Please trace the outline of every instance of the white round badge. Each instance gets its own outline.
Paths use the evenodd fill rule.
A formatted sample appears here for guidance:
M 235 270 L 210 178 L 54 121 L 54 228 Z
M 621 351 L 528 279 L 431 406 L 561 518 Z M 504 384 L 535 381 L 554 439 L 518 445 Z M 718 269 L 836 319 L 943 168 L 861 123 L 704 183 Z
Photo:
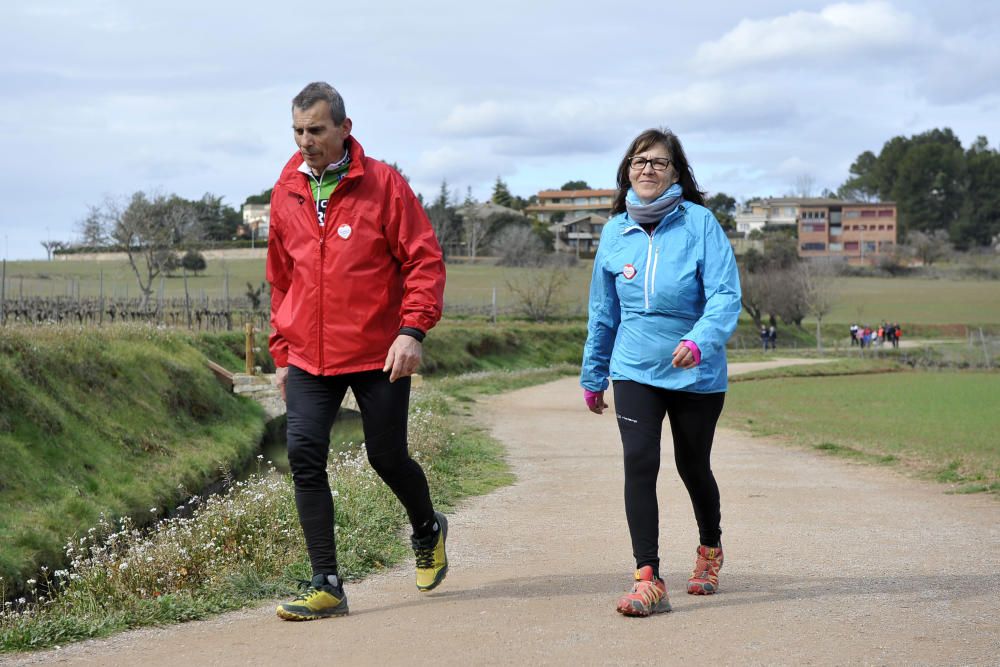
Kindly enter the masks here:
M 352 232 L 351 226 L 347 224 L 342 224 L 337 230 L 338 235 L 343 239 L 348 239 Z
M 626 264 L 623 268 L 623 274 L 625 278 L 631 280 L 635 276 L 637 272 L 635 268 L 632 264 Z

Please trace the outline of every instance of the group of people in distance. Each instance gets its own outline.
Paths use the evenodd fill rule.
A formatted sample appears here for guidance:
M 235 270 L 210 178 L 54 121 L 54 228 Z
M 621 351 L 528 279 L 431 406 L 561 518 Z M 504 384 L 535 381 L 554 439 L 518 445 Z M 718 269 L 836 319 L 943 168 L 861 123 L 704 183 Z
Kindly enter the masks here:
M 327 83 L 314 82 L 295 96 L 291 103 L 293 135 L 298 149 L 283 168 L 272 194 L 266 272 L 272 293 L 270 350 L 277 367 L 276 380 L 287 405 L 287 440 L 298 514 L 313 573 L 297 597 L 277 607 L 277 616 L 293 622 L 348 614 L 348 602 L 337 564 L 334 503 L 327 472 L 331 427 L 347 388 L 352 389 L 361 411 L 368 461 L 404 506 L 411 526 L 418 590 L 434 591 L 448 574 L 448 519 L 434 508 L 424 470 L 409 456 L 407 438 L 410 377 L 420 365 L 423 339 L 441 317 L 446 270 L 437 238 L 419 201 L 399 172 L 365 155 L 339 93 Z M 717 593 L 722 559 L 720 493 L 710 463 L 714 435 L 727 390 L 726 342 L 734 330 L 741 308 L 739 277 L 731 244 L 707 207 L 678 137 L 667 130 L 649 129 L 630 143 L 617 169 L 617 192 L 595 256 L 589 300 L 589 321 L 580 381 L 585 407 L 599 416 L 609 407 L 604 394 L 611 386 L 624 457 L 625 511 L 636 568 L 631 586 L 614 605 L 625 616 L 647 616 L 672 609 L 660 570 L 657 492 L 663 420 L 669 420 L 676 465 L 693 505 L 699 535 L 686 592 L 699 596 Z
M 769 349 L 776 350 L 777 332 L 776 328 L 773 323 L 769 326 L 761 326 L 760 332 L 759 334 L 763 351 L 767 351 Z
M 898 323 L 890 323 L 884 322 L 876 328 L 865 325 L 860 326 L 852 323 L 849 329 L 851 342 L 851 346 L 858 346 L 862 349 L 874 347 L 881 347 L 885 344 L 889 344 L 894 348 L 898 348 L 902 333 L 902 329 Z

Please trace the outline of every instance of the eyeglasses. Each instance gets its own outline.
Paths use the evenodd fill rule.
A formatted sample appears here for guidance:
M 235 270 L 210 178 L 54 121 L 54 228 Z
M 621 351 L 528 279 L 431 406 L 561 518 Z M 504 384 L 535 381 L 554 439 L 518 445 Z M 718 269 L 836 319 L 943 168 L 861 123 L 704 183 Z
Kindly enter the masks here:
M 671 163 L 670 158 L 655 158 L 649 159 L 639 156 L 629 158 L 628 162 L 631 169 L 634 170 L 640 171 L 644 170 L 647 164 L 651 165 L 654 171 L 665 171 Z

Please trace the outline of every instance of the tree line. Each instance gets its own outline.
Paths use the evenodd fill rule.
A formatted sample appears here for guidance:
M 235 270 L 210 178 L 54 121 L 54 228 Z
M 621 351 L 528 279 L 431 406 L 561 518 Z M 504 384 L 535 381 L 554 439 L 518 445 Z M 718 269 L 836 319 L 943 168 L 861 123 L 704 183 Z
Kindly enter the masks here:
M 931 130 L 908 137 L 896 136 L 887 141 L 877 155 L 871 151 L 861 153 L 849 169 L 850 176 L 836 192 L 840 198 L 866 201 L 894 201 L 897 206 L 900 231 L 906 236 L 916 232 L 941 239 L 949 239 L 960 251 L 997 243 L 1000 238 L 1000 151 L 991 147 L 986 136 L 979 136 L 966 150 L 950 128 Z

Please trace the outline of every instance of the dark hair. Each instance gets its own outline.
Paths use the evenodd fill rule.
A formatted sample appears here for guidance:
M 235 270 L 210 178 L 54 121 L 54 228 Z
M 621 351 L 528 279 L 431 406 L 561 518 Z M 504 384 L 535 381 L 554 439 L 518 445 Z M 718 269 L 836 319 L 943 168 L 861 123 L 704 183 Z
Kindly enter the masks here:
M 325 82 L 313 82 L 304 87 L 292 100 L 292 108 L 304 111 L 310 108 L 318 102 L 325 101 L 329 103 L 331 116 L 334 125 L 340 126 L 346 118 L 346 113 L 343 98 L 332 86 Z
M 629 158 L 655 144 L 661 144 L 667 148 L 672 164 L 677 172 L 684 199 L 700 205 L 704 205 L 704 193 L 699 188 L 678 137 L 667 128 L 649 129 L 643 132 L 632 141 L 621 162 L 617 174 L 617 191 L 612 204 L 611 214 L 614 215 L 626 211 L 625 201 L 627 193 L 631 185 L 629 177 Z

